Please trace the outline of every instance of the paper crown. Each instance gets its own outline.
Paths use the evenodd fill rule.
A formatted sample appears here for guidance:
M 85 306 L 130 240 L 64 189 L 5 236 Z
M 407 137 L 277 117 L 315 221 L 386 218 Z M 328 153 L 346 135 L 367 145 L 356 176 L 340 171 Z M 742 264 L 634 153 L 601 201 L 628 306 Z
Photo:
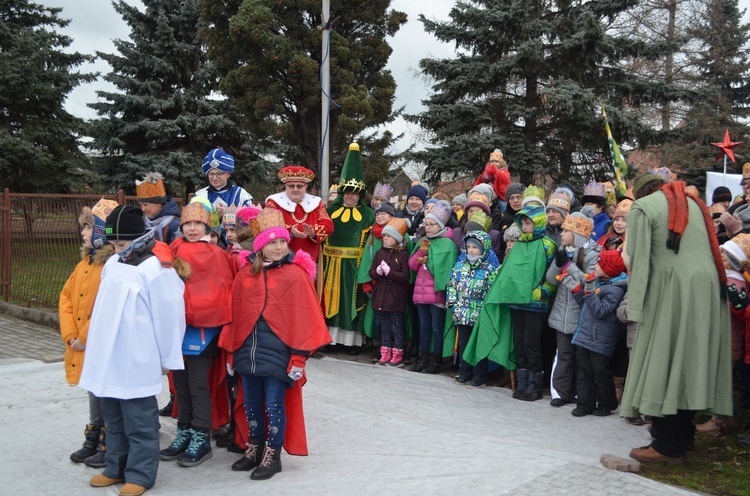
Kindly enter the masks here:
M 496 163 L 502 167 L 507 166 L 506 161 L 505 163 L 503 152 L 502 154 L 501 150 L 496 148 L 493 152 L 490 153 L 489 159 L 488 163 Z
M 613 218 L 614 219 L 618 217 L 624 217 L 630 210 L 634 202 L 628 199 L 624 199 L 618 203 L 616 209 L 614 213 Z
M 290 181 L 295 182 L 300 182 L 309 183 L 313 180 L 315 175 L 313 171 L 303 166 L 291 166 L 291 165 L 283 168 L 279 171 L 278 176 L 281 182 L 285 183 Z
M 222 218 L 222 226 L 236 226 L 236 215 L 238 208 L 234 205 L 229 205 L 231 206 L 225 207 L 224 212 Z
M 146 175 L 142 181 L 135 180 L 137 198 L 142 201 L 151 200 L 161 200 L 156 203 L 161 203 L 166 200 L 166 192 L 162 174 L 155 172 L 151 172 Z
M 468 197 L 466 203 L 473 202 L 481 202 L 489 207 L 491 203 L 489 198 L 485 195 L 477 191 L 472 191 Z
M 592 181 L 585 186 L 583 192 L 583 197 L 582 199 L 583 203 L 588 203 L 594 201 L 593 199 L 600 200 L 602 203 L 606 201 L 606 190 L 605 186 L 601 183 L 594 181 Z M 587 196 L 589 199 L 587 202 Z
M 265 245 L 278 238 L 285 239 L 288 243 L 290 240 L 289 233 L 285 227 L 282 211 L 266 207 L 257 215 L 253 221 L 253 230 L 255 237 L 253 244 L 253 248 L 256 253 L 260 251 Z
M 527 187 L 524 191 L 522 195 L 522 206 L 525 207 L 529 203 L 535 202 L 544 208 L 545 202 L 545 193 L 543 188 L 536 186 L 532 185 Z
M 469 223 L 474 223 L 481 227 L 484 232 L 488 232 L 490 228 L 492 219 L 483 211 L 479 210 L 471 213 L 468 218 L 465 231 L 467 232 L 474 229 L 469 229 Z
M 573 214 L 567 216 L 561 226 L 562 229 L 570 231 L 580 235 L 586 238 L 589 238 L 594 228 L 594 224 L 592 219 L 584 215 L 577 215 Z
M 647 171 L 654 174 L 662 178 L 665 183 L 670 182 L 676 178 L 676 174 L 674 174 L 666 167 L 661 167 L 654 169 L 651 168 Z
M 617 204 L 617 200 L 615 186 L 610 182 L 608 181 L 603 183 L 605 190 L 605 200 L 607 206 L 614 206 Z
M 743 165 L 742 170 L 742 178 L 745 179 L 750 179 L 750 162 L 747 162 Z
M 562 189 L 556 189 L 550 196 L 547 205 L 547 209 L 556 207 L 565 211 L 565 216 L 570 210 L 572 200 L 568 194 Z
M 342 170 L 339 185 L 339 193 L 349 192 L 362 194 L 366 188 L 361 161 L 360 147 L 357 142 L 353 142 L 349 146 Z
M 376 196 L 382 198 L 386 201 L 390 201 L 393 192 L 393 188 L 388 184 L 378 182 L 375 187 L 372 196 L 374 197 Z
M 182 209 L 180 221 L 181 226 L 188 222 L 195 221 L 203 223 L 210 227 L 211 223 L 211 215 L 202 204 L 198 202 L 194 202 L 189 204 Z
M 254 206 L 246 206 L 238 209 L 235 215 L 236 224 L 235 224 L 237 240 L 239 242 L 245 241 L 254 235 L 253 228 L 254 220 L 261 211 L 262 210 Z
M 96 217 L 104 221 L 105 221 L 109 215 L 118 205 L 117 201 L 101 198 L 91 210 L 92 214 Z

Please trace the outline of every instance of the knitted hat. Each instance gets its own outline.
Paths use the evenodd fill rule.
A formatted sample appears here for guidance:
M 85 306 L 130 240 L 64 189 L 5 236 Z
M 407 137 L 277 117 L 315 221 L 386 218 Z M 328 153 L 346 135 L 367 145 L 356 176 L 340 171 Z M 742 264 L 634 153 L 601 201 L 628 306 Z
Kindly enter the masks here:
M 257 233 L 253 242 L 253 251 L 258 254 L 264 246 L 278 238 L 282 238 L 289 242 L 291 237 L 285 226 L 282 212 L 272 208 L 266 207 L 257 215 L 253 222 L 257 228 Z
M 663 178 L 655 174 L 647 172 L 638 176 L 635 180 L 633 186 L 633 194 L 636 199 L 640 198 L 640 194 L 644 189 L 648 185 L 654 184 L 655 183 L 664 184 Z
M 364 178 L 359 145 L 353 141 L 349 146 L 342 170 L 339 185 L 339 193 L 348 192 L 362 194 L 366 191 L 366 185 Z
M 426 188 L 420 184 L 412 186 L 409 190 L 407 194 L 407 200 L 411 197 L 418 197 L 424 204 L 426 201 L 428 192 Z
M 570 210 L 572 200 L 572 196 L 568 188 L 556 188 L 554 192 L 550 196 L 546 208 L 548 210 L 554 210 L 561 214 L 563 217 L 567 216 Z
M 709 207 L 709 212 L 711 215 L 713 220 L 714 219 L 719 218 L 725 211 L 726 213 L 726 208 L 720 203 L 715 203 Z
M 481 183 L 472 187 L 469 191 L 469 197 L 472 193 L 476 192 L 480 193 L 487 197 L 490 203 L 497 197 L 495 190 L 488 184 Z
M 740 233 L 720 246 L 721 250 L 725 253 L 736 270 L 742 270 L 743 266 L 743 262 L 750 258 L 750 234 Z
M 532 202 L 538 203 L 541 207 L 545 208 L 545 194 L 543 189 L 539 187 L 533 185 L 526 188 L 523 192 L 522 208 L 526 207 L 526 205 Z
M 396 212 L 394 206 L 387 202 L 383 202 L 374 210 L 375 214 L 376 214 L 380 212 L 385 212 L 394 217 L 396 216 Z
M 534 203 L 530 203 L 517 212 L 514 217 L 514 221 L 522 232 L 520 240 L 523 241 L 535 240 L 545 236 L 547 224 L 547 217 L 543 206 L 539 206 Z M 532 221 L 534 225 L 532 233 L 523 233 L 523 217 L 527 217 Z
M 590 203 L 594 203 L 602 206 L 606 204 L 606 190 L 604 185 L 595 181 L 592 181 L 584 187 L 582 199 L 582 204 Z
M 619 275 L 626 271 L 626 268 L 619 250 L 607 250 L 601 252 L 598 259 L 598 265 L 607 276 L 611 278 Z
M 211 169 L 230 173 L 234 172 L 235 167 L 234 158 L 223 150 L 217 148 L 210 151 L 206 157 L 205 156 L 202 162 L 202 173 L 207 174 Z
M 461 194 L 454 197 L 451 202 L 453 204 L 459 204 L 463 207 L 466 204 L 467 200 L 467 195 L 465 194 Z
M 517 224 L 513 223 L 506 229 L 503 235 L 503 238 L 506 243 L 513 242 L 517 241 L 522 233 L 520 229 Z
M 315 175 L 313 171 L 303 166 L 295 166 L 291 165 L 282 168 L 277 175 L 282 183 L 291 182 L 298 182 L 309 183 L 313 180 Z
M 467 249 L 469 245 L 472 245 L 480 249 L 480 253 L 484 253 L 485 249 L 484 245 L 481 240 L 475 237 L 471 236 L 468 236 L 464 238 L 465 249 L 466 247 Z
M 720 186 L 715 188 L 712 194 L 712 203 L 725 202 L 732 202 L 732 194 L 730 189 L 724 186 Z
M 404 241 L 404 237 L 407 232 L 409 228 L 409 223 L 406 219 L 393 217 L 383 228 L 382 234 L 391 236 L 400 244 Z
M 374 197 L 379 197 L 383 199 L 387 202 L 389 202 L 393 192 L 393 188 L 389 184 L 377 182 L 372 195 Z
M 144 177 L 143 181 L 135 180 L 136 190 L 136 195 L 139 201 L 151 203 L 165 204 L 167 201 L 166 193 L 162 174 L 155 172 L 150 172 Z
M 479 231 L 488 232 L 490 229 L 492 218 L 483 211 L 473 211 L 469 216 L 465 226 L 464 227 L 464 232 L 479 230 Z
M 491 215 L 490 204 L 490 200 L 487 196 L 477 191 L 475 191 L 470 193 L 466 203 L 465 203 L 463 207 L 466 212 L 473 207 L 477 207 L 481 209 L 486 215 Z
M 132 205 L 123 205 L 115 207 L 106 219 L 105 228 L 106 238 L 109 242 L 122 241 L 132 241 L 144 235 L 146 231 L 143 217 L 143 213 L 141 209 Z
M 201 222 L 206 225 L 209 231 L 211 228 L 211 214 L 206 209 L 204 205 L 199 202 L 192 202 L 182 209 L 180 221 L 180 229 L 182 232 L 182 227 L 185 223 L 193 221 Z
M 584 246 L 589 240 L 594 227 L 593 216 L 593 208 L 589 206 L 584 206 L 579 212 L 575 212 L 567 216 L 561 226 L 562 229 L 573 232 L 574 234 L 574 245 L 579 248 Z
M 254 220 L 261 211 L 261 209 L 253 206 L 249 206 L 238 209 L 235 215 L 236 224 L 235 225 L 237 241 L 238 243 L 246 240 L 253 236 L 253 228 Z
M 506 198 L 509 198 L 513 195 L 517 194 L 521 194 L 521 196 L 526 188 L 525 184 L 519 183 L 512 183 L 507 187 L 506 192 Z
M 443 200 L 439 200 L 425 217 L 433 220 L 438 223 L 438 224 L 442 230 L 450 218 L 452 211 L 451 207 L 449 203 Z
M 613 217 L 613 219 L 620 217 L 624 217 L 630 210 L 634 202 L 629 199 L 624 199 L 618 203 L 615 211 Z
M 427 207 L 427 206 L 432 204 L 436 204 L 439 200 L 435 198 L 431 198 L 426 201 L 424 206 Z
M 94 249 L 98 249 L 107 244 L 105 229 L 106 220 L 108 216 L 118 205 L 117 201 L 101 198 L 92 209 L 84 206 L 81 217 L 79 217 L 79 223 L 88 225 L 92 227 L 92 232 L 91 243 Z
M 224 227 L 228 226 L 235 227 L 236 225 L 236 217 L 237 207 L 234 205 L 230 205 L 232 206 L 225 207 L 224 212 L 222 218 L 222 222 L 221 226 Z

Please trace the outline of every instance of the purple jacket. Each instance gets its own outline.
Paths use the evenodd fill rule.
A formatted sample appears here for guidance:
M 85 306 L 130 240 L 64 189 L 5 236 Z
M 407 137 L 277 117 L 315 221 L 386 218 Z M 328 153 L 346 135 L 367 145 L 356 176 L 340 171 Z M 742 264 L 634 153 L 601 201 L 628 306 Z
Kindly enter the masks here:
M 429 254 L 418 248 L 417 251 L 409 258 L 409 266 L 412 271 L 416 273 L 416 278 L 414 283 L 413 300 L 414 304 L 445 304 L 445 291 L 435 291 L 435 283 L 432 275 L 427 268 L 427 264 L 420 263 L 419 259 L 423 258 Z M 448 228 L 448 232 L 443 237 L 451 238 L 452 230 Z

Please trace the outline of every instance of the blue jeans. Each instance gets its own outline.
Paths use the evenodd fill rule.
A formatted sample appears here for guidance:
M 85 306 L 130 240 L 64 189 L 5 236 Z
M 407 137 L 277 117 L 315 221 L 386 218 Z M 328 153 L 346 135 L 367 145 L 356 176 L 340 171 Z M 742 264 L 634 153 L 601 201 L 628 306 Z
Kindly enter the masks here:
M 435 305 L 429 304 L 417 304 L 420 323 L 420 328 L 419 351 L 429 353 L 431 339 L 432 341 L 432 352 L 442 356 L 444 326 L 446 310 Z
M 258 376 L 241 374 L 242 382 L 245 398 L 245 404 L 249 427 L 249 438 L 255 440 L 266 440 L 269 447 L 279 448 L 283 445 L 286 425 L 285 396 L 288 388 L 284 381 L 270 376 Z M 268 432 L 266 432 L 266 417 L 268 421 Z

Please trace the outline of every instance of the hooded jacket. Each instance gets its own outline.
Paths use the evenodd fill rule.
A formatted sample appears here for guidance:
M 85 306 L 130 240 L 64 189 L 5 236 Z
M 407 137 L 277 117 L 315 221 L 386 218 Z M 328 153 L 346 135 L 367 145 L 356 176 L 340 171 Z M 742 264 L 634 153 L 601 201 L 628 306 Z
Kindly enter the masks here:
M 147 229 L 153 229 L 156 239 L 170 245 L 178 236 L 180 224 L 180 208 L 172 197 L 167 197 L 167 201 L 157 215 L 152 220 L 144 216 L 145 225 Z
M 574 297 L 572 291 L 564 287 L 559 287 L 560 282 L 556 279 L 564 270 L 578 281 L 582 286 L 585 282 L 585 275 L 594 271 L 601 247 L 591 241 L 586 248 L 579 248 L 574 252 L 571 262 L 563 268 L 558 267 L 554 259 L 547 272 L 546 277 L 548 283 L 558 288 L 548 321 L 550 327 L 565 334 L 572 334 L 576 331 L 579 322 L 581 307 Z M 583 270 L 577 266 L 578 255 L 581 250 L 583 251 Z
M 621 333 L 625 331 L 625 325 L 618 319 L 616 312 L 627 290 L 627 276 L 622 274 L 614 278 L 597 282 L 594 292 L 585 295 L 583 291 L 573 294 L 576 300 L 582 308 L 578 327 L 572 339 L 573 344 L 597 353 L 610 357 L 614 352 Z
M 466 258 L 466 253 L 461 253 L 458 260 L 452 269 L 450 281 L 446 289 L 446 306 L 450 308 L 453 316 L 453 320 L 456 325 L 473 325 L 478 318 L 482 303 L 488 291 L 491 287 L 496 277 L 499 264 L 496 258 L 491 256 L 491 240 L 489 234 L 479 231 L 471 231 L 464 236 L 464 247 L 468 239 L 476 239 L 482 243 L 484 250 L 479 260 L 473 263 Z

